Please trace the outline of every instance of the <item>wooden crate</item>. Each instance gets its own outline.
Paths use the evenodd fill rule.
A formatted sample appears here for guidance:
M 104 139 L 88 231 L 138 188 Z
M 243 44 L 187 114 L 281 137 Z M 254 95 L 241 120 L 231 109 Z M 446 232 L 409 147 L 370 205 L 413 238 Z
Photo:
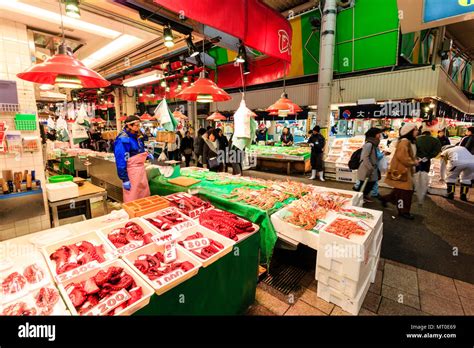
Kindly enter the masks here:
M 165 208 L 171 205 L 169 201 L 157 195 L 153 196 L 147 197 L 123 204 L 122 206 L 127 212 L 130 218 L 138 217 L 146 215 L 151 213 Z

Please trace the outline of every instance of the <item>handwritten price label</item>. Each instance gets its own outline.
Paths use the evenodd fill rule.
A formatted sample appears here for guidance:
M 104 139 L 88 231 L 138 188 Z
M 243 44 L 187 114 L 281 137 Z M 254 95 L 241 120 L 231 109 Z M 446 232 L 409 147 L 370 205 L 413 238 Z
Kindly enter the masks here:
M 188 212 L 190 213 L 188 213 L 191 218 L 195 218 L 197 217 L 206 210 L 204 207 L 200 207 L 194 210 Z
M 117 253 L 120 255 L 122 255 L 140 247 L 143 245 L 143 241 L 134 241 L 136 242 L 132 242 L 122 247 L 117 249 Z
M 184 275 L 184 271 L 180 269 L 177 269 L 165 275 L 154 280 L 159 286 L 163 286 L 175 280 L 179 277 L 183 275 Z
M 95 269 L 100 267 L 100 265 L 98 261 L 95 260 L 69 271 L 58 275 L 57 274 L 56 278 L 58 282 L 64 282 L 69 280 L 72 278 L 82 274 L 90 270 Z
M 183 222 L 179 224 L 178 224 L 171 229 L 174 230 L 177 232 L 180 232 L 185 229 L 195 226 L 197 224 L 193 221 L 188 221 L 188 220 Z
M 204 248 L 209 246 L 210 244 L 210 242 L 208 238 L 198 238 L 200 239 L 186 240 L 183 241 L 184 247 L 188 250 L 192 250 Z
M 176 242 L 177 241 L 173 240 L 172 241 L 165 243 L 165 247 L 164 258 L 165 263 L 169 263 L 175 261 L 177 258 L 176 246 Z
M 175 240 L 177 239 L 179 235 L 173 232 L 170 233 L 169 230 L 167 233 L 156 235 L 151 238 L 153 243 L 160 245 L 162 245 L 173 240 Z
M 85 314 L 91 316 L 104 315 L 106 314 L 115 308 L 119 306 L 130 299 L 131 297 L 127 290 L 123 289 L 116 293 L 102 300 L 98 304 Z

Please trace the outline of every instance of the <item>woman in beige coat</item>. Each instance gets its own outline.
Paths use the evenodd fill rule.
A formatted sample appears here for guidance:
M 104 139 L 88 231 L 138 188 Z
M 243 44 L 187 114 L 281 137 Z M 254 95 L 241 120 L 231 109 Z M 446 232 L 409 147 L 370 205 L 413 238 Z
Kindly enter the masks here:
M 386 176 L 385 183 L 394 188 L 389 195 L 381 196 L 381 201 L 384 207 L 390 202 L 396 205 L 400 216 L 411 220 L 415 218 L 410 212 L 413 193 L 413 173 L 418 161 L 416 157 L 416 138 L 418 131 L 415 123 L 406 123 L 400 130 L 400 136 L 397 143 L 395 152 L 392 159 Z

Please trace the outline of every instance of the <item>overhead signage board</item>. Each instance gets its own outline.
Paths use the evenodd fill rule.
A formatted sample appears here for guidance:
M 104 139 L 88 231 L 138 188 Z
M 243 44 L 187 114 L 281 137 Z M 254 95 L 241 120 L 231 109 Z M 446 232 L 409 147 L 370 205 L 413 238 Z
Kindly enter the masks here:
M 429 22 L 436 21 L 469 13 L 474 12 L 474 0 L 424 0 L 423 16 L 423 20 L 425 23 Z

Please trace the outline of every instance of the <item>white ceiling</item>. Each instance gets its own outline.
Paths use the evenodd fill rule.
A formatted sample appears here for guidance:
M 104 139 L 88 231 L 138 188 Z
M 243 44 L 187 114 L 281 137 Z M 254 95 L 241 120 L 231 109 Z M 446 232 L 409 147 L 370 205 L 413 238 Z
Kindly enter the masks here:
M 62 4 L 64 28 L 66 36 L 83 42 L 86 44 L 76 52 L 77 57 L 82 60 L 88 57 L 93 59 L 86 59 L 87 65 L 94 68 L 128 52 L 158 37 L 157 35 L 108 18 L 81 10 L 81 18 L 77 20 L 64 16 L 64 4 Z M 0 17 L 26 24 L 28 27 L 60 35 L 59 0 L 0 0 Z M 113 6 L 109 2 L 108 7 Z

